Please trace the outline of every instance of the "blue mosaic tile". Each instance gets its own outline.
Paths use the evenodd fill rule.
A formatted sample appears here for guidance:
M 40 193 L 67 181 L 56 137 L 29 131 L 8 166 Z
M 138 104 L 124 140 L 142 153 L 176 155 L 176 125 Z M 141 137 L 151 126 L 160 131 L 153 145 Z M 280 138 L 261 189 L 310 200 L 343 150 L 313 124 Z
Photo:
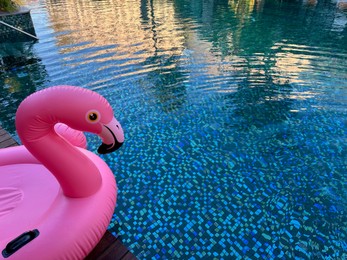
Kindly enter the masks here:
M 339 228 L 340 223 L 346 223 L 347 219 L 344 214 L 343 195 L 337 187 L 344 185 L 330 178 L 331 174 L 339 175 L 343 172 L 334 170 L 331 166 L 344 168 L 339 162 L 324 163 L 318 170 L 316 161 L 327 151 L 316 149 L 317 134 L 311 135 L 311 131 L 315 131 L 313 124 L 305 124 L 305 130 L 301 124 L 290 126 L 276 126 L 259 141 L 257 136 L 249 136 L 249 132 L 237 132 L 237 145 L 232 147 L 232 152 L 223 153 L 220 146 L 227 148 L 231 132 L 219 132 L 205 126 L 197 132 L 195 121 L 188 115 L 181 120 L 180 128 L 185 124 L 184 131 L 179 129 L 172 124 L 174 115 L 163 117 L 155 124 L 155 117 L 150 116 L 152 136 L 160 136 L 161 142 L 142 143 L 138 141 L 146 135 L 138 135 L 135 131 L 146 131 L 142 129 L 125 129 L 132 138 L 128 142 L 128 146 L 119 156 L 117 170 L 123 174 L 119 179 L 115 170 L 119 188 L 119 206 L 115 214 L 111 231 L 116 225 L 121 226 L 120 233 L 125 243 L 129 243 L 135 252 L 142 252 L 139 256 L 166 259 L 180 258 L 191 259 L 199 258 L 218 259 L 242 258 L 259 259 L 289 258 L 296 257 L 306 259 L 314 257 L 341 256 L 342 252 L 334 252 L 338 248 L 346 247 L 346 243 L 337 237 L 346 237 L 345 230 Z M 211 144 L 205 140 L 214 137 L 219 141 Z M 137 237 L 139 244 L 134 244 L 130 237 Z M 319 118 L 310 118 L 311 121 L 319 122 Z M 320 140 L 325 139 L 322 131 Z M 150 153 L 153 147 L 156 152 Z

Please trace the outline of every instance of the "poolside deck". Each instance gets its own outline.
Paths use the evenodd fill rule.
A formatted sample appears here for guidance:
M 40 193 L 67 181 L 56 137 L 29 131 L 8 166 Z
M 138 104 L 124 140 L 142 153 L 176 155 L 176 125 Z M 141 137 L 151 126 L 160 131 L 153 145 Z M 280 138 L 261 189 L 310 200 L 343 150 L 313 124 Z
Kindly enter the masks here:
M 3 129 L 0 125 L 0 148 L 4 148 L 18 145 L 18 143 Z
M 90 254 L 84 259 L 89 260 L 135 260 L 137 259 L 128 249 L 121 241 L 120 239 L 115 237 L 108 230 L 106 232 L 100 241 Z M 19 145 L 0 125 L 0 148 L 4 148 Z
M 106 231 L 106 232 L 100 241 L 90 254 L 84 259 L 87 260 L 135 260 L 137 259 L 120 240 L 120 239 L 114 236 L 108 231 Z

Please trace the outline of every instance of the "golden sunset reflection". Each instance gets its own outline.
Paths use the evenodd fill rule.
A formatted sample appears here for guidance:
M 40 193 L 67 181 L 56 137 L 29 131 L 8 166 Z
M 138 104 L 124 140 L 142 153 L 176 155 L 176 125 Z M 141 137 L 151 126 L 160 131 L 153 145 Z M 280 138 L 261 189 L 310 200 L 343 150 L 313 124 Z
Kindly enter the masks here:
M 147 21 L 143 19 L 138 3 L 132 2 L 112 0 L 95 2 L 91 1 L 81 2 L 83 1 L 66 0 L 64 4 L 57 5 L 52 1 L 48 1 L 47 6 L 50 18 L 53 22 L 53 29 L 58 33 L 57 38 L 59 46 L 64 46 L 61 50 L 62 53 L 79 52 L 85 57 L 79 61 L 73 61 L 79 64 L 94 62 L 102 62 L 112 60 L 121 56 L 126 60 L 126 63 L 139 63 L 150 57 L 154 56 L 159 52 L 170 56 L 175 55 L 180 55 L 184 49 L 185 39 L 184 32 L 178 30 L 175 24 L 179 22 L 175 17 L 175 13 L 172 4 L 168 3 L 161 6 L 159 2 L 154 2 L 153 6 L 145 6 L 148 17 Z M 63 15 L 66 21 L 62 24 L 54 23 L 54 20 L 60 20 Z M 82 52 L 88 48 L 92 48 L 94 52 L 87 54 Z M 166 21 L 162 25 L 159 21 Z M 97 11 L 103 8 L 102 12 Z M 136 56 L 136 60 L 131 58 Z
M 168 70 L 174 69 L 178 66 L 185 66 L 191 64 L 203 64 L 201 73 L 206 73 L 211 76 L 228 76 L 231 81 L 233 76 L 238 79 L 245 77 L 252 76 L 252 82 L 258 85 L 263 83 L 268 72 L 268 62 L 272 64 L 270 69 L 274 74 L 273 81 L 278 84 L 291 83 L 302 83 L 306 80 L 301 76 L 315 66 L 316 55 L 325 55 L 324 50 L 317 50 L 312 47 L 289 44 L 286 39 L 275 42 L 270 47 L 274 54 L 270 55 L 266 53 L 254 52 L 251 57 L 243 54 L 244 39 L 244 31 L 245 27 L 251 28 L 254 17 L 262 8 L 264 0 L 229 0 L 228 5 L 235 17 L 239 21 L 234 31 L 230 31 L 224 36 L 227 41 L 225 50 L 214 51 L 214 41 L 203 39 L 198 30 L 192 29 L 192 21 L 182 20 L 176 13 L 174 2 L 168 1 L 145 1 L 137 2 L 113 0 L 101 1 L 83 1 L 67 0 L 63 3 L 56 4 L 53 0 L 48 0 L 47 5 L 49 16 L 52 21 L 52 28 L 56 32 L 57 44 L 60 48 L 60 53 L 66 54 L 64 58 L 70 67 L 90 63 L 99 63 L 98 71 L 106 70 L 114 66 L 111 61 L 116 60 L 118 67 L 142 64 L 141 68 L 134 72 L 124 72 L 128 75 L 139 73 L 146 73 L 157 69 L 159 65 Z M 213 19 L 213 1 L 201 5 L 202 20 L 208 25 Z M 178 57 L 183 63 L 167 62 L 171 57 Z M 74 59 L 70 59 L 70 53 L 75 53 Z M 209 82 L 218 85 L 219 81 Z M 60 22 L 62 15 L 65 23 Z M 329 50 L 325 51 L 329 54 Z

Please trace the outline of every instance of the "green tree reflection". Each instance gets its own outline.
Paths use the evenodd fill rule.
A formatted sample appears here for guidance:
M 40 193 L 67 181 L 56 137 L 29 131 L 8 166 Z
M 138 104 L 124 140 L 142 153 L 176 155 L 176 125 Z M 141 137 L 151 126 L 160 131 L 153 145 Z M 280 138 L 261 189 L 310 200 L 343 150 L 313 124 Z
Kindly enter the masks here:
M 288 45 L 323 47 L 342 49 L 346 49 L 347 43 L 344 35 L 345 27 L 334 31 L 334 20 L 339 11 L 330 1 L 306 2 L 296 1 L 258 0 L 227 0 L 193 1 L 175 1 L 175 6 L 178 17 L 193 16 L 199 25 L 197 29 L 201 39 L 210 41 L 212 45 L 210 52 L 220 58 L 221 62 L 232 64 L 232 59 L 236 57 L 243 60 L 242 69 L 233 70 L 231 64 L 229 70 L 232 75 L 230 83 L 230 89 L 235 88 L 235 82 L 238 86 L 236 92 L 226 95 L 230 105 L 226 109 L 230 110 L 231 115 L 237 117 L 239 122 L 244 126 L 260 126 L 285 120 L 290 112 L 292 101 L 290 97 L 294 78 L 281 76 L 277 70 L 278 54 L 291 54 L 291 52 L 276 46 L 283 41 Z M 289 68 L 282 74 L 290 74 Z M 287 18 L 292 16 L 297 18 L 291 20 Z

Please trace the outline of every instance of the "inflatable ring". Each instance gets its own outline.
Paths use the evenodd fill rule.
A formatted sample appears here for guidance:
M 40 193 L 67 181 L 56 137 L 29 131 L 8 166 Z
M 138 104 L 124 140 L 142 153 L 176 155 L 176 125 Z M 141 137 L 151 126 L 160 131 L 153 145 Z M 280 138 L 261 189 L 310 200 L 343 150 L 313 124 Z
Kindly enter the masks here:
M 122 128 L 118 121 L 114 118 L 112 109 L 108 102 L 103 97 L 92 91 L 81 88 L 69 86 L 57 86 L 34 93 L 25 99 L 19 106 L 16 116 L 16 129 L 23 144 L 22 146 L 0 149 L 0 223 L 1 227 L 0 238 L 1 258 L 8 259 L 81 259 L 87 256 L 99 241 L 105 232 L 113 215 L 117 196 L 117 188 L 113 173 L 102 159 L 93 153 L 81 148 L 84 144 L 82 139 L 81 145 L 74 145 L 70 137 L 64 137 L 64 131 L 56 130 L 56 123 L 62 123 L 78 131 L 90 132 L 99 135 L 103 142 L 98 151 L 102 153 L 108 153 L 114 151 L 120 147 L 124 141 L 124 136 Z

